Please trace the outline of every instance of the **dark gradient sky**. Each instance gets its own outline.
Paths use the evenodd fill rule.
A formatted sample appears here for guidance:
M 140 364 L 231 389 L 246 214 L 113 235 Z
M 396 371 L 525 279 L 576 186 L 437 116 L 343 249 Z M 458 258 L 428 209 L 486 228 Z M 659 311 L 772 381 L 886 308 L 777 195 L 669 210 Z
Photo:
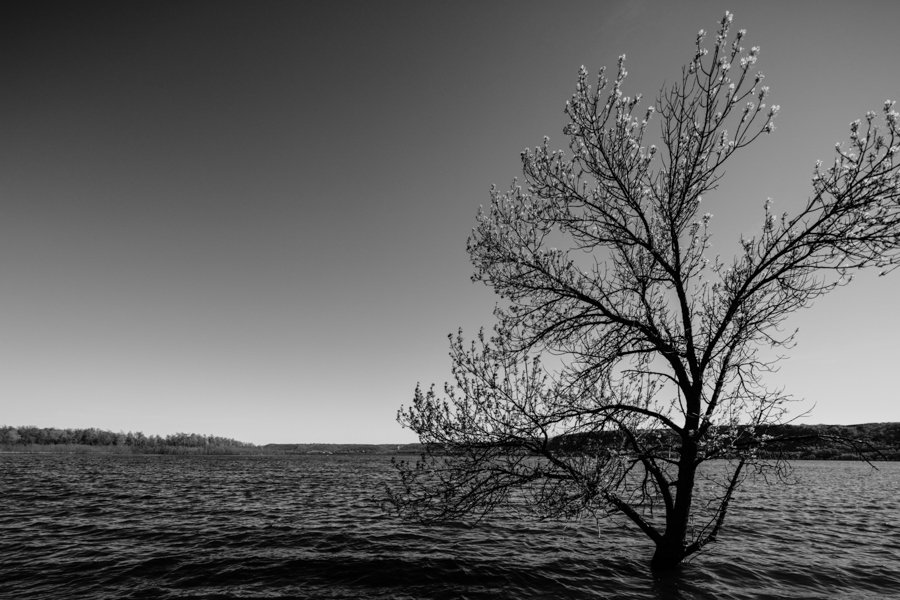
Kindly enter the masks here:
M 194 430 L 258 442 L 407 442 L 413 438 L 393 422 L 398 405 L 409 402 L 416 382 L 441 382 L 449 376 L 446 334 L 461 325 L 469 332 L 491 322 L 492 294 L 470 282 L 464 243 L 491 183 L 504 186 L 519 173 L 518 153 L 548 135 L 562 147 L 563 107 L 582 63 L 593 73 L 626 52 L 631 75 L 625 92 L 652 95 L 689 59 L 697 29 L 711 30 L 728 5 L 717 2 L 418 2 L 6 2 L 0 25 L 0 423 L 169 433 Z M 805 198 L 814 160 L 829 159 L 835 141 L 846 139 L 847 124 L 890 98 L 900 99 L 899 2 L 746 2 L 734 7 L 736 27 L 748 29 L 748 45 L 762 46 L 760 66 L 782 110 L 777 131 L 735 160 L 719 193 L 708 199 L 722 253 L 731 252 L 739 232 L 756 228 L 766 196 L 787 211 Z M 895 376 L 898 366 L 900 272 L 889 278 L 867 277 L 830 295 L 791 323 L 801 328 L 797 347 L 774 380 L 816 408 L 806 422 L 900 421 Z

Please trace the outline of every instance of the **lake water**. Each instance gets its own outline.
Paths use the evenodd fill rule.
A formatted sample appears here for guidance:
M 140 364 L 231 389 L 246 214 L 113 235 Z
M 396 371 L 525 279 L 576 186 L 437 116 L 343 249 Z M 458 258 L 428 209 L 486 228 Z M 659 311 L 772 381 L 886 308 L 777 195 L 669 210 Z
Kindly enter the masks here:
M 737 497 L 718 543 L 685 566 L 677 576 L 657 580 L 647 570 L 651 546 L 634 532 L 589 522 L 573 524 L 538 523 L 498 517 L 475 526 L 422 527 L 397 520 L 381 511 L 381 488 L 394 476 L 387 456 L 228 457 L 0 454 L 0 598 L 30 598 L 345 598 L 349 599 L 492 598 L 754 599 L 759 598 L 900 598 L 900 463 L 878 463 L 878 470 L 857 462 L 796 462 L 800 484 L 786 487 L 751 481 Z

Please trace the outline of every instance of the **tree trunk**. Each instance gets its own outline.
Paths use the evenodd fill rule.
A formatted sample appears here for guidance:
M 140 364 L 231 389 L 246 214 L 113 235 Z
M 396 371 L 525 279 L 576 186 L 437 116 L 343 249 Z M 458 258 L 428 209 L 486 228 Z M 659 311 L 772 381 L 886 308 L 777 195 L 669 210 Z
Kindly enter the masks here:
M 669 571 L 677 568 L 685 557 L 685 544 L 680 540 L 674 538 L 668 539 L 664 536 L 662 540 L 657 545 L 651 561 L 651 570 L 655 572 Z
M 691 509 L 696 470 L 697 443 L 693 438 L 683 438 L 679 461 L 678 478 L 676 488 L 676 494 L 673 509 L 666 515 L 666 529 L 664 534 L 657 544 L 651 563 L 651 569 L 655 571 L 670 570 L 677 567 L 686 556 L 686 538 Z

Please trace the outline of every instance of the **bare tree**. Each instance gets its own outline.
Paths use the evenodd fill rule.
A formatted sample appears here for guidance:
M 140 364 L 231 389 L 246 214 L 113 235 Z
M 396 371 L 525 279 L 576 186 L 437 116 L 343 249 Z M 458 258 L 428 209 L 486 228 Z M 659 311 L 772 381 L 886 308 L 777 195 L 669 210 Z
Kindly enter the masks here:
M 444 395 L 417 387 L 412 406 L 400 410 L 398 421 L 415 432 L 429 450 L 418 463 L 397 462 L 401 483 L 390 492 L 400 512 L 424 520 L 452 519 L 505 507 L 528 511 L 538 517 L 568 518 L 586 514 L 624 516 L 655 543 L 652 568 L 669 569 L 717 538 L 735 489 L 768 441 L 767 427 L 783 420 L 787 396 L 765 386 L 764 377 L 793 339 L 781 331 L 787 316 L 849 280 L 855 270 L 872 267 L 888 272 L 897 264 L 900 238 L 900 179 L 894 157 L 900 143 L 900 128 L 892 102 L 885 102 L 882 125 L 871 112 L 851 125 L 849 144 L 837 146 L 833 163 L 814 167 L 811 195 L 796 215 L 777 215 L 766 201 L 756 235 L 741 238 L 741 252 L 729 260 L 709 256 L 711 215 L 703 211 L 702 197 L 715 191 L 731 156 L 773 129 L 778 105 L 767 105 L 768 90 L 755 68 L 759 48 L 744 48 L 744 30 L 733 33 L 727 12 L 708 51 L 702 29 L 696 37 L 696 52 L 675 83 L 660 92 L 656 107 L 639 108 L 641 96 L 624 96 L 624 55 L 612 80 L 602 70 L 594 87 L 582 67 L 572 99 L 566 104 L 568 151 L 550 149 L 549 142 L 521 154 L 526 186 L 491 192 L 490 209 L 481 211 L 468 245 L 477 280 L 492 286 L 501 298 L 494 333 L 467 345 L 460 335 L 451 337 L 454 384 L 445 384 Z M 728 468 L 705 471 L 699 465 L 716 457 L 728 459 Z

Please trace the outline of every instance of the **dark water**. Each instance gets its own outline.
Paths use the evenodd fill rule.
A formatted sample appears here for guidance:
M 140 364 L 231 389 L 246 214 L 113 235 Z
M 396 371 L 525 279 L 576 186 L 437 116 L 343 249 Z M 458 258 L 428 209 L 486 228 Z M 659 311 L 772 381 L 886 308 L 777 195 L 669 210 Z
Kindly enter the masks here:
M 877 472 L 864 464 L 844 462 L 796 463 L 801 484 L 788 487 L 749 483 L 737 499 L 720 541 L 671 579 L 655 580 L 646 567 L 651 548 L 639 536 L 619 528 L 598 528 L 594 521 L 567 525 L 498 518 L 474 527 L 417 527 L 386 516 L 380 508 L 380 486 L 393 475 L 387 457 L 343 456 L 263 457 L 182 457 L 95 455 L 8 455 L 0 455 L 0 598 L 412 598 L 623 598 L 627 599 L 698 598 L 900 598 L 900 463 L 881 463 Z

